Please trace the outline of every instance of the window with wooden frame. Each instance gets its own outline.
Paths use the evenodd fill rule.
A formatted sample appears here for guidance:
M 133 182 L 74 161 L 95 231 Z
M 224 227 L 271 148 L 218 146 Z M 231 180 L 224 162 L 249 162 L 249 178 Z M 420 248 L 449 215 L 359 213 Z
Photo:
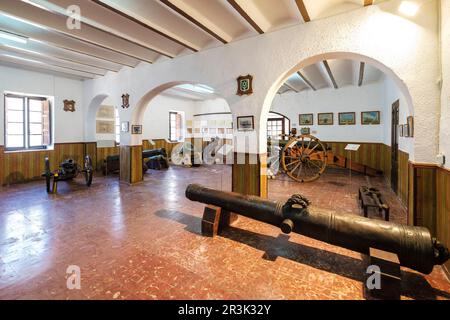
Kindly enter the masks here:
M 5 103 L 5 144 L 6 150 L 45 149 L 52 144 L 51 129 L 51 108 L 49 100 L 45 97 L 25 96 L 10 94 L 6 94 L 4 99 Z
M 280 138 L 281 135 L 284 134 L 285 128 L 284 123 L 284 119 L 282 118 L 272 118 L 267 120 L 267 133 L 268 137 L 276 138 Z
M 183 139 L 182 126 L 182 114 L 178 112 L 171 112 L 173 111 L 169 112 L 169 140 L 175 142 L 182 141 Z

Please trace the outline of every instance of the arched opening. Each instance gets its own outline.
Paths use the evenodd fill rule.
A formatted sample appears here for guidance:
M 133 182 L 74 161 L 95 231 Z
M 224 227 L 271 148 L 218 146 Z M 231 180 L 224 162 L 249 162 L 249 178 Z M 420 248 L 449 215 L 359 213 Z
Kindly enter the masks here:
M 111 97 L 106 94 L 102 94 L 95 97 L 91 102 L 89 106 L 86 124 L 87 127 L 88 141 L 96 143 L 95 154 L 90 156 L 93 158 L 95 169 L 104 171 L 107 157 L 112 156 L 119 157 L 119 146 L 121 138 L 121 128 L 119 110 L 117 103 L 115 103 Z
M 213 88 L 204 84 L 188 82 L 172 82 L 158 87 L 145 94 L 139 101 L 132 115 L 131 124 L 142 126 L 142 132 L 138 134 L 131 134 L 131 140 L 134 146 L 142 143 L 143 151 L 164 149 L 168 160 L 168 170 L 150 170 L 148 174 L 144 174 L 143 179 L 163 178 L 167 176 L 175 181 L 182 180 L 193 182 L 205 183 L 223 190 L 231 190 L 231 167 L 227 165 L 227 158 L 232 157 L 233 134 L 232 113 L 226 100 Z M 143 161 L 148 164 L 149 169 L 159 167 L 153 163 L 154 159 L 144 158 Z
M 261 119 L 261 140 L 268 140 L 269 177 L 275 178 L 269 181 L 269 196 L 273 198 L 282 197 L 286 192 L 286 187 L 292 188 L 290 193 L 300 192 L 310 197 L 315 204 L 326 209 L 335 209 L 359 213 L 357 197 L 360 186 L 375 187 L 382 191 L 383 196 L 390 199 L 392 206 L 396 208 L 390 218 L 405 224 L 407 220 L 406 206 L 408 199 L 408 161 L 414 152 L 413 113 L 412 99 L 406 86 L 391 70 L 378 61 L 358 54 L 338 52 L 311 57 L 301 62 L 284 74 L 279 79 L 271 88 L 266 98 Z M 266 128 L 274 111 L 291 119 L 291 126 L 296 135 L 304 137 L 291 144 L 283 141 L 284 135 L 280 135 L 278 142 Z M 323 145 L 314 148 L 316 141 L 308 135 L 317 138 Z M 302 154 L 307 154 L 307 160 Z M 315 153 L 321 156 L 315 158 Z M 314 182 L 303 183 L 310 180 Z

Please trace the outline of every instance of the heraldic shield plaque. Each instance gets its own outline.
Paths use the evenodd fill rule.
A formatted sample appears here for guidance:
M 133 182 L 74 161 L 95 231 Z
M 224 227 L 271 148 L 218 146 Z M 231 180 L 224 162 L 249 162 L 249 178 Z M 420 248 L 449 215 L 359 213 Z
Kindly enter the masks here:
M 245 75 L 247 76 L 241 76 L 237 78 L 238 86 L 237 95 L 241 96 L 244 95 L 249 95 L 253 93 L 252 80 L 253 82 L 253 76 L 249 75 Z

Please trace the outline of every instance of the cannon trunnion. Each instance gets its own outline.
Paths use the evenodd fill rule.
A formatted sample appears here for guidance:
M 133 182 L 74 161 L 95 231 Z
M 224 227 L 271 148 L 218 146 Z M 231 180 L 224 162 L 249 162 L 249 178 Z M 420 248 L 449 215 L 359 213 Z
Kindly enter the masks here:
M 397 254 L 401 265 L 425 274 L 430 274 L 434 266 L 445 263 L 450 257 L 448 249 L 432 237 L 428 229 L 421 227 L 410 226 L 346 214 L 337 214 L 308 208 L 309 201 L 300 195 L 294 195 L 285 203 L 267 200 L 255 196 L 243 195 L 231 192 L 224 192 L 208 188 L 195 184 L 190 184 L 186 190 L 186 197 L 191 200 L 219 207 L 227 211 L 235 213 L 279 227 L 285 233 L 293 232 L 364 254 L 369 254 L 370 247 Z

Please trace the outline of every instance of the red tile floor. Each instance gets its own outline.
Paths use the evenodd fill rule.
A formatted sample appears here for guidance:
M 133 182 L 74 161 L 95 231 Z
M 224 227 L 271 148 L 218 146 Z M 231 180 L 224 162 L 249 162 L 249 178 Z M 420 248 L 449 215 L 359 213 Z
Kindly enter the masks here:
M 224 166 L 193 168 L 172 167 L 166 171 L 151 171 L 146 174 L 145 182 L 131 187 L 118 183 L 117 176 L 96 176 L 90 190 L 81 184 L 82 180 L 71 183 L 60 183 L 58 195 L 47 195 L 42 181 L 34 182 L 0 189 L 0 299 L 363 299 L 363 277 L 365 265 L 360 254 L 294 234 L 288 236 L 280 234 L 280 229 L 242 217 L 234 225 L 215 238 L 202 237 L 200 233 L 200 223 L 203 205 L 186 200 L 184 193 L 187 184 L 194 182 L 225 190 L 230 190 L 230 167 Z M 360 215 L 356 197 L 358 186 L 368 183 L 364 176 L 354 174 L 351 181 L 346 171 L 329 170 L 320 180 L 309 184 L 298 184 L 282 176 L 269 182 L 270 198 L 286 200 L 291 193 L 300 192 L 311 198 L 314 206 Z M 450 283 L 439 266 L 427 276 L 403 269 L 402 297 L 406 299 L 450 299 Z M 393 194 L 387 190 L 381 179 L 370 178 L 370 183 L 383 189 L 387 193 L 392 210 L 392 220 L 405 223 L 406 211 Z M 68 290 L 66 284 L 66 270 L 69 265 L 78 265 L 81 271 L 81 290 Z

